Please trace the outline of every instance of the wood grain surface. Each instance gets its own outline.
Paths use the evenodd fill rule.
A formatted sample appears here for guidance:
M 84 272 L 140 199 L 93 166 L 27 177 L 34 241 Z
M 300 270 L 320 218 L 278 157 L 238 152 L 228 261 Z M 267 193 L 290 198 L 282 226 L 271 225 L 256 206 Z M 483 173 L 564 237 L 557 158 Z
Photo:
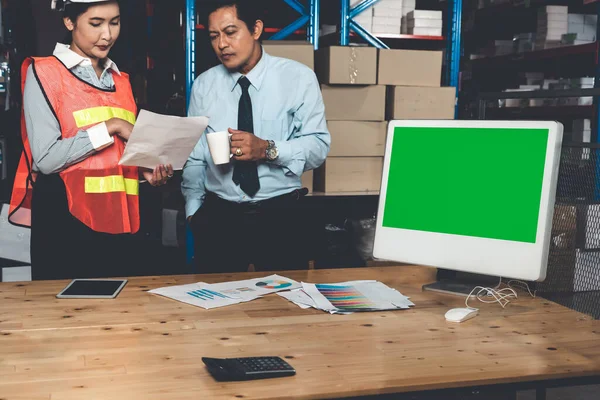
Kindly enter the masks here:
M 68 281 L 0 283 L 0 400 L 127 399 L 237 399 L 326 398 L 413 391 L 596 375 L 600 375 L 600 321 L 539 298 L 534 299 L 523 293 L 503 310 L 498 304 L 479 304 L 480 316 L 460 324 L 445 322 L 444 313 L 450 308 L 464 306 L 464 298 L 421 291 L 421 285 L 435 280 L 435 270 L 416 266 L 391 267 L 283 272 L 279 274 L 301 281 L 319 283 L 363 279 L 379 280 L 411 297 L 416 306 L 410 310 L 333 315 L 313 309 L 303 310 L 277 295 L 223 308 L 206 310 L 147 293 L 150 289 L 177 284 L 245 279 L 268 275 L 264 273 L 165 276 L 132 278 L 117 299 L 109 300 L 67 300 L 54 298 Z M 205 369 L 200 357 L 236 357 L 277 355 L 285 358 L 298 371 L 294 377 L 231 383 L 216 382 Z

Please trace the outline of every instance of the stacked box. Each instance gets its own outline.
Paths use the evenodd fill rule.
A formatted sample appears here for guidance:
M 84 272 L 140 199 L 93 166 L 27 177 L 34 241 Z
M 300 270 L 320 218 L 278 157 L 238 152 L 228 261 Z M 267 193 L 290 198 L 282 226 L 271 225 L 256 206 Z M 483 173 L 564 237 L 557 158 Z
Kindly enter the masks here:
M 265 40 L 262 45 L 264 50 L 270 55 L 294 60 L 307 66 L 312 70 L 314 70 L 314 46 L 310 43 L 306 41 L 276 40 Z
M 314 52 L 314 48 L 311 43 L 304 41 L 297 41 L 283 40 L 279 41 L 271 40 L 263 41 L 263 49 L 270 55 L 294 60 L 303 64 L 314 70 L 314 61 L 315 57 Z M 311 193 L 313 189 L 313 170 L 302 173 L 302 186 L 308 188 Z
M 371 47 L 349 46 L 335 46 L 319 49 L 316 54 L 316 67 L 321 85 L 328 127 L 332 141 L 329 155 L 325 163 L 314 172 L 314 190 L 319 192 L 340 193 L 378 191 L 380 186 L 386 133 L 385 110 L 386 87 L 382 85 L 377 85 L 377 49 Z
M 403 0 L 381 0 L 375 4 L 373 8 L 373 16 L 372 33 L 377 34 L 400 34 L 401 30 L 402 12 Z
M 568 14 L 568 33 L 562 37 L 563 44 L 576 45 L 590 43 L 596 41 L 597 23 L 597 15 L 573 14 Z
M 320 83 L 325 84 L 371 85 L 377 83 L 377 49 L 371 47 L 349 46 L 332 46 L 319 49 L 315 54 L 316 62 L 316 72 L 319 79 Z
M 407 33 L 412 35 L 433 36 L 442 36 L 442 11 L 414 10 L 408 13 L 406 17 L 407 27 Z
M 572 135 L 573 141 L 578 142 L 584 142 L 589 143 L 591 140 L 591 119 L 577 119 L 573 120 L 572 127 Z
M 573 142 L 584 143 L 591 143 L 591 119 L 577 119 L 573 120 L 571 132 L 571 137 Z M 572 149 L 578 152 L 579 157 L 583 160 L 589 160 L 590 156 L 590 148 L 583 148 L 579 149 Z M 596 247 L 600 247 L 600 246 L 593 246 Z
M 395 119 L 453 119 L 456 100 L 456 90 L 452 87 L 440 87 L 442 63 L 442 52 L 438 51 L 408 50 L 396 50 L 380 49 L 379 53 L 378 74 L 378 84 L 387 86 L 386 118 L 390 120 Z
M 407 25 L 407 16 L 410 12 L 415 10 L 416 8 L 416 0 L 403 0 L 402 11 L 401 29 L 401 33 L 406 34 L 408 34 Z
M 542 7 L 538 10 L 537 29 L 537 44 L 540 45 L 547 42 L 560 42 L 563 35 L 568 33 L 568 6 L 545 6 L 547 7 Z

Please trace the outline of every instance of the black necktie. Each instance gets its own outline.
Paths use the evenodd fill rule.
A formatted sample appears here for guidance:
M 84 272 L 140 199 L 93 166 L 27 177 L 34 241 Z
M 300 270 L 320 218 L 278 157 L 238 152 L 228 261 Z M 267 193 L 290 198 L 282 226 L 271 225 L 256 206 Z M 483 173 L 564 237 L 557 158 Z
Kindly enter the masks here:
M 236 161 L 233 173 L 233 181 L 236 185 L 240 185 L 241 189 L 252 198 L 257 193 L 260 187 L 257 170 L 257 165 L 255 161 Z M 237 81 L 243 91 L 239 101 L 238 114 L 238 130 L 254 133 L 252 107 L 251 99 L 248 90 L 251 83 L 244 75 Z

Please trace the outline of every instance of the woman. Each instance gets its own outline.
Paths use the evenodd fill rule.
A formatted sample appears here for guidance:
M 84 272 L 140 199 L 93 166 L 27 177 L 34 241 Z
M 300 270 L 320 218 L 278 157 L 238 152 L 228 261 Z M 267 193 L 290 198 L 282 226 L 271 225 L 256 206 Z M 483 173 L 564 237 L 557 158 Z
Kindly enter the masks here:
M 70 45 L 57 44 L 52 57 L 26 59 L 22 68 L 23 109 L 21 125 L 24 150 L 15 180 L 9 218 L 13 223 L 32 227 L 31 238 L 32 279 L 36 280 L 120 276 L 143 274 L 135 260 L 132 235 L 139 230 L 140 222 L 138 194 L 140 177 L 154 186 L 165 184 L 172 175 L 172 166 L 159 165 L 153 171 L 118 165 L 126 142 L 131 134 L 137 110 L 127 74 L 119 71 L 108 55 L 120 32 L 120 9 L 116 0 L 72 0 L 58 3 L 64 12 L 63 21 L 70 34 Z M 51 8 L 58 6 L 54 0 Z

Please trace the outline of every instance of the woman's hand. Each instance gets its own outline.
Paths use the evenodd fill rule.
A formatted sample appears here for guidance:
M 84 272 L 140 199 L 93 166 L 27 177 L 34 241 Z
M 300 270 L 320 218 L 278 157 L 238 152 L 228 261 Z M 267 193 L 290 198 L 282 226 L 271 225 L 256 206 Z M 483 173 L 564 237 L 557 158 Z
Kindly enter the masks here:
M 145 168 L 140 168 L 143 175 L 144 179 L 146 179 L 150 185 L 155 186 L 160 186 L 166 184 L 169 179 L 173 176 L 173 169 L 171 163 L 166 165 L 159 165 L 153 170 Z
M 108 130 L 108 131 L 111 136 L 117 135 L 123 139 L 123 140 L 128 141 L 130 136 L 133 129 L 133 125 L 125 120 L 118 118 L 112 118 L 105 122 Z

